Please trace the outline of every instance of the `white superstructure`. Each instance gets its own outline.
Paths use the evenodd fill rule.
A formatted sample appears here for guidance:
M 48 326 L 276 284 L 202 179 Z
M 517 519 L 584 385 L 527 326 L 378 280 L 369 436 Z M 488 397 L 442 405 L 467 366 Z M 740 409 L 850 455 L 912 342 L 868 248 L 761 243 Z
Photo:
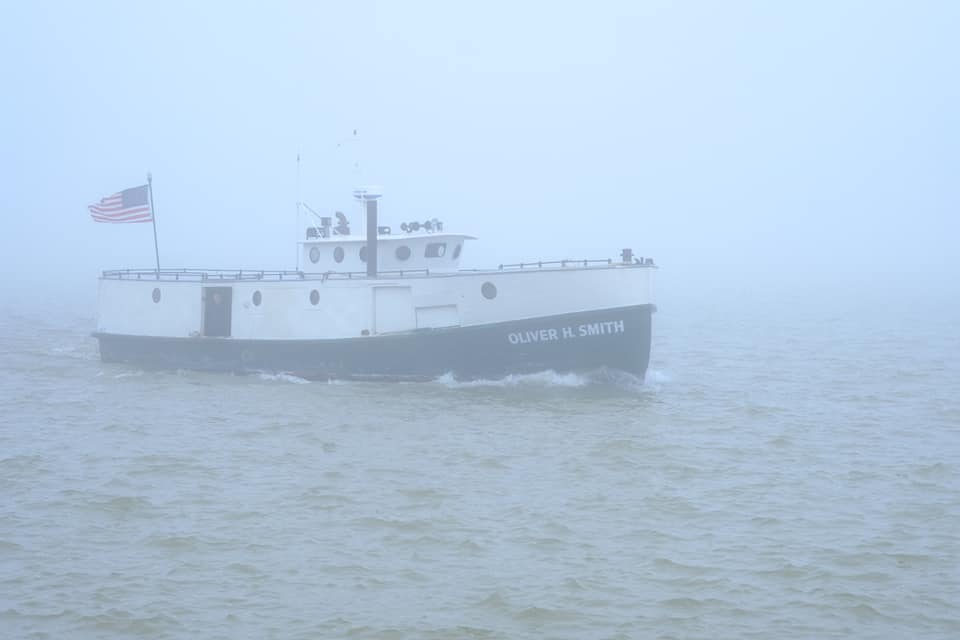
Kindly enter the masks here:
M 469 326 L 648 303 L 652 300 L 652 266 L 583 264 L 580 260 L 541 266 L 536 265 L 475 272 L 385 274 L 372 283 L 362 273 L 254 272 L 235 271 L 164 273 L 158 281 L 150 271 L 129 272 L 115 271 L 100 280 L 100 310 L 97 332 L 146 336 L 193 337 L 204 335 L 204 305 L 208 292 L 229 286 L 231 290 L 230 337 L 250 339 L 335 339 L 450 326 Z M 343 243 L 346 251 L 358 250 L 354 243 Z

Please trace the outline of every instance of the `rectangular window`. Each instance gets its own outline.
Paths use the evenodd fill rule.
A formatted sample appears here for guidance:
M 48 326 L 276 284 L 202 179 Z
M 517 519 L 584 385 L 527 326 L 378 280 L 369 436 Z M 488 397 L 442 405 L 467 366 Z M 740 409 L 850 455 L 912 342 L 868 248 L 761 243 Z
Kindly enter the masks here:
M 425 257 L 430 258 L 435 258 L 444 256 L 446 252 L 446 243 L 429 243 L 426 247 L 425 253 Z

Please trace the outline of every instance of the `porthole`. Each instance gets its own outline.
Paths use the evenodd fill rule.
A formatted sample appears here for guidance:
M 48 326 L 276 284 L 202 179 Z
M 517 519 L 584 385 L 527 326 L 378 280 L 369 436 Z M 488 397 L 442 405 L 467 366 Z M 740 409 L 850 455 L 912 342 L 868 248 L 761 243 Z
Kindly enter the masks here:
M 366 245 L 362 247 L 361 247 L 359 251 L 359 257 L 361 261 L 365 263 L 367 260 L 367 247 Z
M 161 292 L 159 288 L 154 288 L 152 292 L 152 299 L 154 303 L 159 303 L 161 299 Z
M 334 259 L 336 263 L 341 263 L 344 259 L 345 254 L 343 247 L 336 247 L 334 250 Z
M 253 293 L 252 297 L 252 301 L 255 306 L 260 306 L 262 301 L 262 293 L 258 290 Z
M 411 257 L 411 251 L 409 247 L 405 245 L 401 245 L 396 249 L 395 254 L 397 259 L 401 261 L 405 261 Z
M 425 253 L 425 257 L 429 258 L 444 257 L 446 250 L 446 243 L 430 243 L 426 245 Z
M 481 288 L 481 292 L 483 296 L 487 299 L 491 300 L 496 297 L 498 292 L 496 287 L 493 283 L 489 282 L 485 282 Z
M 318 247 L 311 247 L 309 254 L 309 258 L 312 263 L 316 263 L 319 261 L 321 253 Z
M 311 304 L 315 306 L 319 303 L 320 295 L 318 290 L 315 289 L 310 292 L 310 300 Z
M 462 244 L 457 244 L 453 250 L 452 259 L 456 261 L 459 257 L 461 253 L 462 248 Z

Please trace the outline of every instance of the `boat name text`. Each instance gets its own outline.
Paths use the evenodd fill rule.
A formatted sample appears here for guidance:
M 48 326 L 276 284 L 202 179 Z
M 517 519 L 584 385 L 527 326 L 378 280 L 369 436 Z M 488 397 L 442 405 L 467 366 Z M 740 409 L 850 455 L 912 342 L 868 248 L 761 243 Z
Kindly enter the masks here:
M 507 337 L 510 344 L 515 345 L 555 341 L 578 338 L 614 334 L 625 332 L 625 325 L 623 320 L 615 320 L 583 324 L 573 327 L 549 328 L 509 333 Z

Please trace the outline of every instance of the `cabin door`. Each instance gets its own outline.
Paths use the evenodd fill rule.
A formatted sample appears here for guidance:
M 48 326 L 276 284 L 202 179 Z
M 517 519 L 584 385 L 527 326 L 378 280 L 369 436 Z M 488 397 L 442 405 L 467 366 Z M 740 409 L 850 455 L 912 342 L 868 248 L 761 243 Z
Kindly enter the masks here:
M 407 287 L 392 286 L 390 287 L 374 287 L 374 330 L 378 334 L 411 330 L 416 327 L 411 289 Z
M 232 321 L 232 287 L 203 287 L 203 335 L 209 337 L 230 337 Z

